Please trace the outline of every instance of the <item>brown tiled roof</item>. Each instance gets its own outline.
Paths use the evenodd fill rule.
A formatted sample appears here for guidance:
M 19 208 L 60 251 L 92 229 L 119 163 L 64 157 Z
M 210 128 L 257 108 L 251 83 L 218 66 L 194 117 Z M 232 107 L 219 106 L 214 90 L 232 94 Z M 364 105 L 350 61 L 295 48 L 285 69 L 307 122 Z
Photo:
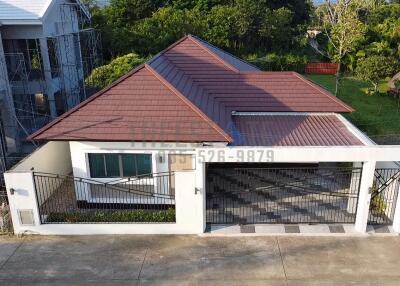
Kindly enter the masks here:
M 348 106 L 324 89 L 310 82 L 295 72 L 262 72 L 258 70 L 239 69 L 239 64 L 232 65 L 222 59 L 222 57 L 213 53 L 208 49 L 196 38 L 190 36 L 172 46 L 149 61 L 149 65 L 209 116 L 213 120 L 226 130 L 231 124 L 231 111 L 274 112 L 352 112 L 352 108 Z
M 244 72 L 247 71 L 260 71 L 258 68 L 252 65 L 247 62 L 240 59 L 226 52 L 195 36 L 190 36 L 191 39 L 202 46 L 203 47 L 208 50 L 214 55 L 215 55 L 225 62 L 238 71 Z
M 160 53 L 141 67 L 130 73 L 32 135 L 28 138 L 38 140 L 85 140 L 108 141 L 157 141 L 208 142 L 231 142 L 232 111 L 270 112 L 352 112 L 351 108 L 320 87 L 310 82 L 295 72 L 262 72 L 253 66 L 193 36 L 187 36 Z
M 234 145 L 241 146 L 339 146 L 364 145 L 345 125 L 336 115 L 241 115 L 237 116 L 233 116 L 234 125 L 233 129 Z
M 229 141 L 230 137 L 188 100 L 168 87 L 168 83 L 164 83 L 149 67 L 142 66 L 121 80 L 62 116 L 50 126 L 47 126 L 33 134 L 31 138 L 38 140 L 90 140 L 113 141 L 165 141 L 193 142 L 216 141 L 220 142 Z

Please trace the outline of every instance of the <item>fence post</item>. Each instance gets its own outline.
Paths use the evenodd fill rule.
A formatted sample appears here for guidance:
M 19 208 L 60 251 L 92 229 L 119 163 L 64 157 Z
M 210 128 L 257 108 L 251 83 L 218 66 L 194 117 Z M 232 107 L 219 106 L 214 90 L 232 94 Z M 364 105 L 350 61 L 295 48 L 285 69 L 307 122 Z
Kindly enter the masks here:
M 393 230 L 398 233 L 400 233 L 400 178 L 398 181 L 397 199 L 395 208 L 395 212 L 393 222 Z
M 28 231 L 36 232 L 36 228 L 40 225 L 40 219 L 35 191 L 33 172 L 7 172 L 4 174 L 10 208 L 10 211 L 12 219 L 14 230 L 16 234 Z
M 374 176 L 376 163 L 375 161 L 368 161 L 363 163 L 362 173 L 361 176 L 361 180 L 357 210 L 355 225 L 355 228 L 358 232 L 365 233 L 367 229 L 371 195 L 370 191 L 373 185 Z
M 175 173 L 175 193 L 176 223 L 181 233 L 190 234 L 198 234 L 203 233 L 203 199 L 202 194 L 196 191 L 195 182 L 195 171 L 180 171 Z

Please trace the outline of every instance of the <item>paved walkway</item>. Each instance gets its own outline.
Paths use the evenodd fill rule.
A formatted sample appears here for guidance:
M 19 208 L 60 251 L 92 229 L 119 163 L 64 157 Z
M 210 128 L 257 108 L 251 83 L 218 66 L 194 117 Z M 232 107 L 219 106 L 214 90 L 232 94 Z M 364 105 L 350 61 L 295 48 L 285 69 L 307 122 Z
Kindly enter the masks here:
M 0 285 L 271 285 L 322 286 L 345 285 L 399 285 L 400 277 L 400 237 L 366 237 L 362 238 L 336 237 L 208 237 L 186 236 L 77 236 L 75 237 L 28 237 L 21 239 L 16 238 L 0 237 Z

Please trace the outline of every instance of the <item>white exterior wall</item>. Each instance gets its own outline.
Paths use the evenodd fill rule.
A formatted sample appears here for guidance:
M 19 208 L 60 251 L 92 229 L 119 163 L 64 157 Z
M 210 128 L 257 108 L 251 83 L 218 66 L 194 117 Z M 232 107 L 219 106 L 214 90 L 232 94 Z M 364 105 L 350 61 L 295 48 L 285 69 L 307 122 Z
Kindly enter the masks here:
M 324 162 L 365 162 L 370 160 L 384 162 L 400 161 L 400 146 L 381 145 L 383 146 L 373 145 L 375 146 L 358 146 L 302 147 L 241 147 L 219 148 L 206 147 L 197 149 L 197 154 L 198 162 L 232 163 L 247 162 L 293 163 Z
M 112 142 L 69 142 L 73 172 L 76 177 L 90 178 L 86 157 L 88 153 L 153 153 L 153 173 L 167 171 L 168 161 L 167 154 L 179 152 L 196 155 L 195 170 L 183 172 L 176 172 L 176 223 L 146 224 L 52 224 L 40 225 L 33 183 L 32 174 L 29 170 L 33 165 L 36 171 L 46 171 L 51 169 L 52 173 L 65 172 L 66 169 L 57 169 L 56 146 L 64 146 L 69 143 L 55 142 L 47 144 L 35 154 L 25 160 L 6 175 L 7 190 L 9 194 L 14 224 L 17 234 L 26 231 L 43 234 L 135 234 L 139 233 L 148 234 L 156 233 L 161 234 L 177 234 L 202 233 L 205 228 L 206 205 L 205 200 L 206 195 L 205 184 L 205 164 L 211 162 L 271 162 L 275 163 L 288 162 L 304 163 L 309 162 L 364 162 L 357 217 L 355 226 L 360 233 L 365 232 L 367 223 L 370 198 L 369 190 L 372 185 L 375 161 L 389 161 L 400 159 L 400 146 L 337 147 L 287 147 L 265 148 L 241 148 L 237 147 L 213 148 L 200 147 L 199 145 L 179 144 Z M 34 211 L 35 225 L 29 226 L 19 224 L 18 210 L 30 209 Z M 161 163 L 158 159 L 158 156 L 165 156 Z M 397 213 L 395 222 L 398 223 L 400 215 Z M 9 193 L 11 188 L 15 190 L 14 194 Z M 64 156 L 64 160 L 68 160 L 68 156 Z M 256 157 L 255 153 L 262 157 Z
M 196 234 L 204 232 L 203 209 L 204 193 L 195 193 L 195 177 L 196 175 L 194 171 L 175 172 L 176 186 L 175 192 L 176 206 L 176 223 L 128 223 L 120 224 L 116 223 L 100 224 L 40 224 L 39 215 L 34 188 L 33 178 L 31 173 L 6 173 L 6 179 L 7 189 L 10 200 L 14 230 L 16 234 L 26 233 L 46 235 L 86 235 L 109 234 Z M 34 225 L 22 225 L 19 219 L 18 210 L 32 210 L 34 215 Z M 15 190 L 14 196 L 9 193 L 11 188 Z
M 164 144 L 159 144 L 145 143 L 146 145 L 142 143 L 122 142 L 70 142 L 71 158 L 74 177 L 92 179 L 99 182 L 112 182 L 122 178 L 91 178 L 90 174 L 88 158 L 88 153 L 103 153 L 126 154 L 152 154 L 152 173 L 163 173 L 169 171 L 169 162 L 168 158 L 169 154 L 196 154 L 193 146 L 186 144 L 171 144 L 170 147 Z M 115 198 L 103 198 L 93 196 L 90 190 L 90 186 L 79 184 L 76 185 L 76 195 L 78 200 L 86 200 L 90 202 L 110 202 L 111 199 L 115 202 L 120 201 L 126 203 L 137 203 L 138 197 L 132 198 L 125 196 L 116 196 Z M 157 189 L 163 193 L 167 193 L 169 182 L 164 182 L 164 179 L 154 179 L 148 178 L 141 181 L 135 181 L 135 184 L 139 183 L 148 184 L 154 184 Z M 195 156 L 193 156 L 193 166 L 195 166 Z M 154 203 L 157 203 L 157 199 L 154 199 Z M 157 186 L 158 182 L 162 186 Z M 149 202 L 148 197 L 145 202 Z M 165 186 L 165 190 L 161 189 Z
M 51 141 L 44 145 L 28 156 L 12 168 L 8 173 L 23 172 L 32 172 L 30 171 L 55 174 L 66 175 L 70 174 L 72 171 L 70 153 L 69 146 L 68 142 L 63 142 Z
M 115 153 L 122 154 L 126 153 L 137 154 L 152 154 L 152 172 L 157 173 L 168 172 L 168 155 L 177 153 L 182 154 L 196 154 L 195 149 L 199 145 L 194 145 L 178 143 L 163 144 L 161 143 L 144 143 L 122 142 L 77 142 L 71 141 L 70 144 L 71 158 L 74 177 L 90 178 L 90 174 L 87 156 L 90 153 Z M 104 179 L 95 179 L 103 182 L 114 181 L 119 178 L 106 178 Z

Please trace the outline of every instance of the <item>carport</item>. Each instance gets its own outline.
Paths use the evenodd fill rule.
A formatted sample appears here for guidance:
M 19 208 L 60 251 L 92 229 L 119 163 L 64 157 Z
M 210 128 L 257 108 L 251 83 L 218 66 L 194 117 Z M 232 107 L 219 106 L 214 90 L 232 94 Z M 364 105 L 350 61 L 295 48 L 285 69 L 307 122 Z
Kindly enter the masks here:
M 258 224 L 262 223 L 275 224 L 319 224 L 355 223 L 362 168 L 348 163 L 294 164 L 216 164 L 207 164 L 206 187 L 206 219 L 208 224 Z
M 357 231 L 365 233 L 368 223 L 392 225 L 396 231 L 400 231 L 399 185 L 398 181 L 400 176 L 399 168 L 393 169 L 382 167 L 382 163 L 400 159 L 400 150 L 398 146 L 388 146 L 368 145 L 370 146 L 290 147 L 225 147 L 217 148 L 205 147 L 197 150 L 197 190 L 205 189 L 204 223 L 211 224 L 353 224 Z

